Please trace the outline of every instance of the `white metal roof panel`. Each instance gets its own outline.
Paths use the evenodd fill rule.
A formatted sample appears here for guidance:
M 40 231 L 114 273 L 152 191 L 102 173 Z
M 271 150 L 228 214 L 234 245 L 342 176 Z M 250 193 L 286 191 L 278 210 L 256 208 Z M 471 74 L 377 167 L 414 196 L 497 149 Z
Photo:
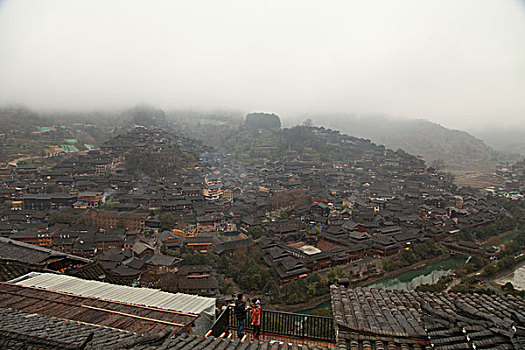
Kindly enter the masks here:
M 111 284 L 97 281 L 85 280 L 76 277 L 47 273 L 31 274 L 26 278 L 20 280 L 14 283 L 25 286 L 40 288 L 53 291 L 75 294 L 87 297 L 91 297 L 126 303 L 148 306 L 177 311 L 186 313 L 199 314 L 205 311 L 209 313 L 213 311 L 215 306 L 215 298 L 205 297 L 181 293 L 170 293 L 159 290 L 147 288 L 138 288 Z

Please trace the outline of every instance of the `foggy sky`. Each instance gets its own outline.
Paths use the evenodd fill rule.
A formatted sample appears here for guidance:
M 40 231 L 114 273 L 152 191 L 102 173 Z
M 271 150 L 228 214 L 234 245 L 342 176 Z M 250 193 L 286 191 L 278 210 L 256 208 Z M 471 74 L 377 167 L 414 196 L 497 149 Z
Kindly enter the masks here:
M 525 2 L 516 0 L 350 1 L 266 0 L 262 1 L 194 0 L 189 1 L 77 0 L 0 0 L 0 104 L 19 103 L 35 108 L 52 109 L 60 108 L 79 109 L 124 108 L 140 103 L 148 103 L 163 108 L 232 108 L 245 110 L 274 112 L 284 117 L 317 112 L 379 113 L 412 118 L 424 118 L 452 127 L 495 124 L 512 125 L 525 123 Z

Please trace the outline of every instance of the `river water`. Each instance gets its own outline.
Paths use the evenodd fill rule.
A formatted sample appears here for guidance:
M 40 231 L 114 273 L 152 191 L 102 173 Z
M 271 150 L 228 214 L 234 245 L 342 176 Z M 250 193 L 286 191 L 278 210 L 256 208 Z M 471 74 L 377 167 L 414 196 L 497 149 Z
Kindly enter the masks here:
M 440 278 L 451 274 L 453 269 L 460 267 L 464 263 L 465 263 L 468 257 L 463 255 L 454 255 L 444 260 L 431 264 L 429 264 L 420 269 L 406 272 L 374 284 L 367 286 L 367 287 L 373 288 L 409 290 L 413 290 L 418 286 L 422 284 L 432 284 L 437 283 Z
M 453 269 L 460 267 L 469 257 L 462 255 L 455 255 L 432 264 L 429 264 L 422 268 L 406 272 L 374 284 L 365 286 L 371 288 L 396 289 L 407 290 L 413 290 L 418 286 L 422 284 L 432 284 L 437 282 L 442 276 L 446 276 L 451 274 Z M 306 310 L 298 312 L 304 314 L 309 314 L 313 311 L 320 308 L 331 308 L 331 303 L 329 301 L 321 304 L 316 307 Z
M 325 302 L 324 302 L 313 308 L 305 310 L 299 311 L 297 313 L 309 315 L 314 311 L 318 309 L 325 308 L 331 309 L 331 302 L 329 301 Z

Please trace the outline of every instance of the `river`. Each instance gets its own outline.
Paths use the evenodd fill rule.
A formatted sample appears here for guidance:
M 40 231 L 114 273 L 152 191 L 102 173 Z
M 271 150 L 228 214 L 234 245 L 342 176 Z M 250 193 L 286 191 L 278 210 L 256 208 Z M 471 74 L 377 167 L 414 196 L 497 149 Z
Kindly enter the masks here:
M 305 310 L 299 311 L 297 313 L 309 315 L 313 313 L 312 312 L 318 309 L 324 308 L 331 309 L 331 301 L 326 301 L 313 308 Z
M 451 274 L 453 269 L 459 267 L 464 263 L 465 263 L 468 257 L 463 255 L 455 255 L 443 260 L 439 261 L 435 263 L 429 264 L 422 268 L 406 272 L 374 284 L 367 286 L 367 287 L 373 288 L 409 290 L 413 290 L 418 286 L 422 284 L 432 284 L 437 283 L 440 278 Z
M 446 259 L 430 264 L 429 264 L 422 268 L 402 273 L 377 283 L 365 287 L 373 288 L 392 289 L 413 290 L 418 286 L 422 284 L 432 284 L 437 282 L 442 276 L 446 276 L 451 274 L 452 270 L 460 266 L 467 261 L 468 257 L 464 255 L 455 255 Z M 329 300 L 313 308 L 301 311 L 298 313 L 306 314 L 310 314 L 315 310 L 321 308 L 331 308 L 331 304 Z

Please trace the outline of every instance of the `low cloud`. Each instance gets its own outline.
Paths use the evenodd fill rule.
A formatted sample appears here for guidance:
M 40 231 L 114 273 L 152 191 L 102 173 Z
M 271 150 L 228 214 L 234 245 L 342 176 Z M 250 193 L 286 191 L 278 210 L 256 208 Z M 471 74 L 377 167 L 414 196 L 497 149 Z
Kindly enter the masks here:
M 379 113 L 412 118 L 425 118 L 452 127 L 465 127 L 494 122 L 506 125 L 523 124 L 525 119 L 525 44 L 525 7 L 522 1 L 501 0 L 379 1 L 335 1 L 331 2 L 289 1 L 154 1 L 8 0 L 0 3 L 0 103 L 22 103 L 34 108 L 53 109 L 59 108 L 78 109 L 122 108 L 139 103 L 150 103 L 165 109 L 175 108 L 210 109 L 221 108 L 273 111 L 286 118 L 308 113 Z

